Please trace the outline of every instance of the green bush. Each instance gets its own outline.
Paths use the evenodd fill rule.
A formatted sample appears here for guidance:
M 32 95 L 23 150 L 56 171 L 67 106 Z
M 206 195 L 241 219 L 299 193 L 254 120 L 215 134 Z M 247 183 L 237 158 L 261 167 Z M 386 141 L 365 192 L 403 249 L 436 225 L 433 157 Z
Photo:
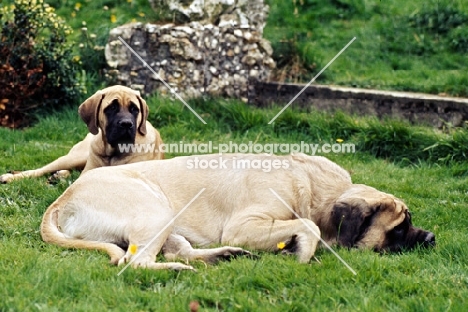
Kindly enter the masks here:
M 0 8 L 1 34 L 0 41 L 0 53 L 2 57 L 0 61 L 0 126 L 15 127 L 27 125 L 31 120 L 32 113 L 42 109 L 52 109 L 68 103 L 77 96 L 79 86 L 76 79 L 76 67 L 72 60 L 71 47 L 66 41 L 66 36 L 71 33 L 71 29 L 54 13 L 54 9 L 41 0 L 33 1 L 22 0 Z
M 87 27 L 81 27 L 81 35 L 79 39 L 80 43 L 78 46 L 79 48 L 79 57 L 75 56 L 75 60 L 80 64 L 82 69 L 87 72 L 91 73 L 95 72 L 103 76 L 102 70 L 106 67 L 106 63 L 104 51 L 107 38 L 107 34 L 104 36 L 98 36 L 93 33 L 89 33 Z

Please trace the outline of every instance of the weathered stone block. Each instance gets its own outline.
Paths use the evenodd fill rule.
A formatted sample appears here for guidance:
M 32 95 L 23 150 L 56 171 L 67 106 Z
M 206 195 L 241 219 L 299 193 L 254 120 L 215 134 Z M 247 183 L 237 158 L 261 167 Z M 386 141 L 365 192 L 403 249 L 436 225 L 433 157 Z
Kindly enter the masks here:
M 275 68 L 275 63 L 271 56 L 271 46 L 254 27 L 235 28 L 231 27 L 221 27 L 210 24 L 205 26 L 195 21 L 186 26 L 164 25 L 158 25 L 135 23 L 124 25 L 111 30 L 109 40 L 105 50 L 106 59 L 111 70 L 106 71 L 108 78 L 114 83 L 130 86 L 144 86 L 143 91 L 148 94 L 157 91 L 163 94 L 172 94 L 162 80 L 186 97 L 196 97 L 204 94 L 235 97 L 244 99 L 251 97 L 254 90 L 253 83 L 268 80 L 271 69 Z M 120 41 L 124 41 L 150 66 L 151 70 Z

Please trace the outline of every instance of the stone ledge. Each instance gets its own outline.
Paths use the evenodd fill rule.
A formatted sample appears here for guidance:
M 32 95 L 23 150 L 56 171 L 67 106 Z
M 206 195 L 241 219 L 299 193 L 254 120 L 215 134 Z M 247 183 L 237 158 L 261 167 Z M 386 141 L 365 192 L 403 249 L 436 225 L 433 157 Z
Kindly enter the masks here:
M 292 105 L 304 108 L 312 107 L 319 110 L 332 111 L 341 110 L 352 114 L 363 115 L 372 115 L 380 118 L 385 117 L 404 119 L 416 124 L 428 124 L 435 127 L 441 128 L 448 123 L 454 126 L 462 126 L 468 119 L 468 99 L 463 98 L 445 97 L 419 93 L 386 91 L 319 85 L 311 85 L 294 101 Z M 292 84 L 270 83 L 257 83 L 255 87 L 255 98 L 249 98 L 250 102 L 261 107 L 267 107 L 274 103 L 286 104 L 298 94 L 305 85 Z

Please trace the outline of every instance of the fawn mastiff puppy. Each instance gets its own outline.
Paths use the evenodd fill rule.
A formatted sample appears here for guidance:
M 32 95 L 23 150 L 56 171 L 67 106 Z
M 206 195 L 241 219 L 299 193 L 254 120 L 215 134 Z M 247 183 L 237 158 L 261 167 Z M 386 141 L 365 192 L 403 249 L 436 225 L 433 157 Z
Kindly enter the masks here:
M 144 162 L 111 168 L 101 168 L 87 172 L 65 191 L 46 211 L 41 226 L 41 234 L 44 241 L 67 247 L 105 250 L 111 257 L 111 262 L 120 264 L 130 261 L 134 255 L 126 248 L 135 244 L 142 252 L 133 263 L 136 267 L 186 269 L 191 267 L 177 263 L 154 263 L 157 254 L 162 250 L 166 258 L 201 259 L 209 262 L 222 256 L 245 254 L 244 250 L 225 247 L 214 249 L 193 249 L 191 245 L 207 246 L 211 244 L 223 244 L 276 252 L 280 247 L 283 253 L 295 254 L 300 262 L 308 262 L 314 254 L 319 240 L 313 232 L 320 234 L 325 241 L 348 247 L 369 248 L 377 251 L 409 249 L 417 245 L 428 246 L 435 244 L 435 234 L 414 227 L 407 206 L 400 200 L 391 195 L 362 184 L 353 184 L 348 172 L 326 158 L 306 155 L 276 156 L 244 154 L 214 155 L 179 157 L 168 160 Z M 176 219 L 183 207 L 187 208 Z M 198 198 L 193 198 L 202 191 Z
M 97 167 L 118 165 L 153 159 L 162 159 L 164 154 L 157 151 L 162 142 L 159 132 L 146 120 L 148 115 L 148 106 L 138 92 L 127 87 L 117 85 L 98 91 L 79 106 L 79 114 L 87 126 L 90 132 L 84 139 L 72 147 L 68 154 L 57 159 L 42 168 L 15 173 L 8 173 L 0 176 L 0 182 L 5 183 L 26 177 L 37 177 L 49 173 L 58 172 L 59 177 L 68 175 L 67 169 L 83 169 L 83 172 Z M 154 144 L 155 152 L 145 153 L 137 153 L 121 152 L 118 148 L 118 144 Z

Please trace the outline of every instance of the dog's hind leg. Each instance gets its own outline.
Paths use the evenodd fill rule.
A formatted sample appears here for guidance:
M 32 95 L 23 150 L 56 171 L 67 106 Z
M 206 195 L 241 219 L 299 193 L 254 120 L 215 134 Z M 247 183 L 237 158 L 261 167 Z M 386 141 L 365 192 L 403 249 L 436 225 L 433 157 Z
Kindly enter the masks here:
M 134 220 L 134 224 L 129 228 L 129 246 L 125 256 L 120 259 L 118 265 L 129 263 L 135 268 L 138 267 L 154 269 L 193 270 L 193 267 L 185 264 L 174 262 L 160 263 L 156 263 L 156 257 L 159 252 L 170 235 L 174 227 L 171 222 L 173 217 L 171 213 L 160 213 L 162 214 L 153 216 L 143 215 L 136 220 Z
M 317 225 L 312 221 L 308 219 L 281 220 L 269 219 L 267 216 L 254 218 L 252 217 L 246 220 L 245 215 L 230 221 L 226 226 L 222 238 L 222 243 L 240 246 L 247 246 L 255 249 L 267 251 L 280 251 L 287 254 L 295 254 L 300 262 L 306 263 L 311 259 L 314 254 L 320 239 L 320 231 Z
M 171 234 L 166 241 L 163 247 L 163 252 L 166 259 L 169 260 L 182 259 L 186 261 L 199 260 L 209 263 L 215 263 L 220 260 L 229 260 L 238 256 L 252 256 L 250 252 L 238 247 L 225 246 L 216 248 L 200 249 L 194 249 L 188 241 L 183 236 L 176 234 Z

